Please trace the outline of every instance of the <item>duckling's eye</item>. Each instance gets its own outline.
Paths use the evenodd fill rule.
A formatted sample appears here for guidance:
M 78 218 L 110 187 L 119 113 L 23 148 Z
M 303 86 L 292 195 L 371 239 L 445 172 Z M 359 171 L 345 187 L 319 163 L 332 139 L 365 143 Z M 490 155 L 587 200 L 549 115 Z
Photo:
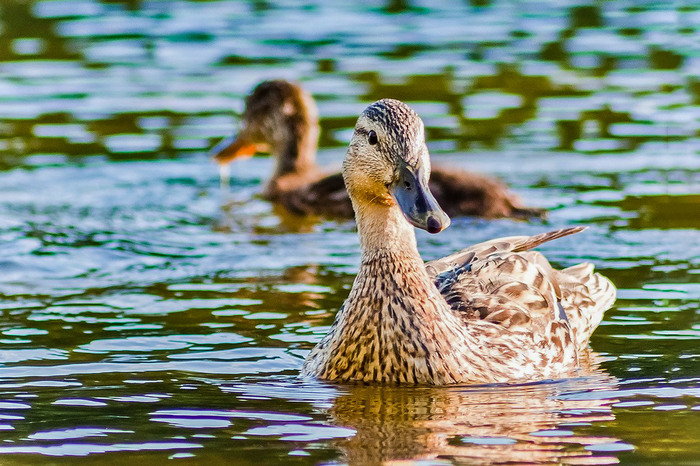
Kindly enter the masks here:
M 368 141 L 370 145 L 376 145 L 378 142 L 378 138 L 376 133 L 374 130 L 370 130 L 368 134 Z

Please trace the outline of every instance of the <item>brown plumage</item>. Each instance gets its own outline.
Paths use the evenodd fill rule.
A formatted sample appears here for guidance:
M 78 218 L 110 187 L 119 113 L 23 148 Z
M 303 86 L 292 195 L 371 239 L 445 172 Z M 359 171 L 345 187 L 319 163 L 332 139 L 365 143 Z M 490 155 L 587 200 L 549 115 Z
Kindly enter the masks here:
M 216 160 L 222 165 L 241 157 L 253 155 L 257 151 L 270 151 L 275 157 L 275 169 L 262 194 L 267 200 L 281 204 L 292 213 L 300 215 L 321 215 L 345 218 L 353 218 L 352 206 L 340 173 L 324 175 L 315 162 L 319 130 L 317 109 L 312 97 L 298 86 L 283 80 L 275 80 L 260 83 L 247 98 L 241 129 L 236 137 L 224 140 L 213 150 Z M 542 217 L 545 212 L 541 209 L 525 207 L 517 197 L 499 180 L 483 175 L 452 168 L 444 169 L 435 167 L 431 179 L 430 186 L 436 198 L 450 216 L 479 216 L 487 218 L 511 217 L 518 218 Z
M 574 374 L 586 351 L 591 334 L 615 299 L 615 287 L 604 277 L 594 272 L 592 264 L 582 264 L 555 271 L 541 253 L 530 250 L 542 243 L 582 231 L 585 227 L 571 227 L 534 236 L 501 238 L 477 244 L 445 258 L 424 264 L 418 254 L 413 226 L 439 233 L 450 221 L 430 193 L 428 182 L 430 163 L 421 119 L 404 103 L 386 99 L 369 106 L 359 118 L 343 167 L 343 175 L 355 210 L 362 251 L 361 266 L 350 293 L 327 336 L 308 355 L 302 373 L 327 380 L 423 384 L 483 383 L 537 380 Z

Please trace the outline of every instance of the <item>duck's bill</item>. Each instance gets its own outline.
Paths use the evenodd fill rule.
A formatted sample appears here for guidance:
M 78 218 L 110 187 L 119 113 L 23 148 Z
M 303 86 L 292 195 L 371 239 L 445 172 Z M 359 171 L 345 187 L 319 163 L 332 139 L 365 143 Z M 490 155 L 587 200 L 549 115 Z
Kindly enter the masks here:
M 415 173 L 407 168 L 403 168 L 401 173 L 399 181 L 393 189 L 392 194 L 407 220 L 414 226 L 432 233 L 438 233 L 448 227 L 450 223 L 450 219 L 437 202 L 430 191 L 425 178 L 422 174 L 420 169 Z
M 231 136 L 222 140 L 212 149 L 211 153 L 214 159 L 220 164 L 226 164 L 231 162 L 236 159 L 240 158 L 249 157 L 255 154 L 257 150 L 257 145 L 242 137 Z

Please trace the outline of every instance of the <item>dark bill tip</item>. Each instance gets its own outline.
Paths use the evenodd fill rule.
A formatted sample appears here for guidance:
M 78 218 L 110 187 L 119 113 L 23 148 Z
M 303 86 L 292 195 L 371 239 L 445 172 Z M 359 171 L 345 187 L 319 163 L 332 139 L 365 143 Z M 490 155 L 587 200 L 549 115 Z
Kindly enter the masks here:
M 425 177 L 420 174 L 420 169 L 415 173 L 408 169 L 404 169 L 401 174 L 400 178 L 392 190 L 392 193 L 407 220 L 416 227 L 427 231 L 432 234 L 439 233 L 450 225 L 450 219 L 437 202 L 430 191 Z
M 434 216 L 429 216 L 427 222 L 427 227 L 426 229 L 429 233 L 434 234 L 441 232 L 444 228 L 443 224 L 439 219 Z

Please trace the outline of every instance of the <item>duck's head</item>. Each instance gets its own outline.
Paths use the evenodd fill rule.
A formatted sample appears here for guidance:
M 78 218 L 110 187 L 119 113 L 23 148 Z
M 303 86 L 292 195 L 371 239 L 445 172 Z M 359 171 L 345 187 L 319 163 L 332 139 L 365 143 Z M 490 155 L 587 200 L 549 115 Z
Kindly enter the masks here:
M 221 164 L 229 163 L 235 159 L 252 155 L 258 152 L 269 152 L 288 161 L 292 167 L 298 158 L 314 158 L 318 135 L 318 113 L 312 97 L 297 85 L 284 80 L 273 80 L 260 83 L 246 99 L 245 108 L 242 118 L 240 131 L 234 136 L 223 140 L 212 150 L 215 160 Z
M 356 209 L 372 204 L 389 206 L 398 205 L 405 217 L 413 226 L 436 234 L 449 226 L 450 219 L 437 203 L 428 186 L 430 171 L 429 153 L 425 142 L 423 122 L 413 110 L 401 101 L 390 99 L 382 99 L 367 107 L 358 119 L 343 166 L 343 175 L 345 183 Z

